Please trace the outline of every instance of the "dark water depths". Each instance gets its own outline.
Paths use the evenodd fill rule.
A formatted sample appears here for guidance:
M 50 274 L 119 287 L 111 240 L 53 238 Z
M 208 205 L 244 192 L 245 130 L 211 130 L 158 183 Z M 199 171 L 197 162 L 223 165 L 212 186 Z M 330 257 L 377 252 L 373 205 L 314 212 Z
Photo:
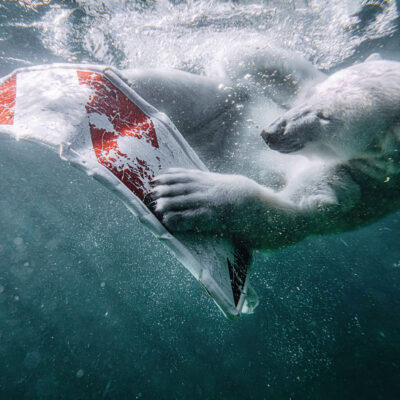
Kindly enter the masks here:
M 58 160 L 58 156 L 29 143 L 0 141 L 0 399 L 338 399 L 398 399 L 400 395 L 400 214 L 395 214 L 370 227 L 351 233 L 307 240 L 292 248 L 269 254 L 257 253 L 251 279 L 262 300 L 255 314 L 233 323 L 225 320 L 200 286 L 129 213 L 114 195 L 89 178 Z M 381 1 L 385 8 L 361 8 L 355 2 L 329 1 L 320 6 L 314 2 L 166 2 L 88 2 L 84 5 L 61 1 L 34 8 L 11 2 L 0 2 L 0 75 L 20 66 L 58 61 L 109 63 L 118 67 L 169 66 L 207 74 L 218 70 L 218 60 L 232 48 L 274 40 L 299 52 L 322 69 L 333 70 L 378 51 L 391 58 L 400 59 L 396 3 Z

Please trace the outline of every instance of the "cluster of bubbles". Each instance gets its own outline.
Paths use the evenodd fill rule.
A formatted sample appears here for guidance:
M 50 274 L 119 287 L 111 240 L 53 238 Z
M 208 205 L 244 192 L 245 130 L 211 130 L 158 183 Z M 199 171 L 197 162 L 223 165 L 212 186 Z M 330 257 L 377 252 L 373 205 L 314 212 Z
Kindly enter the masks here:
M 375 8 L 366 1 L 344 1 L 331 0 L 322 2 L 309 0 L 267 1 L 159 0 L 128 2 L 124 0 L 98 1 L 87 0 L 75 2 L 73 6 L 67 2 L 52 3 L 36 26 L 40 30 L 42 43 L 56 55 L 68 61 L 84 61 L 109 64 L 122 68 L 145 67 L 159 67 L 178 68 L 193 72 L 209 74 L 218 72 L 218 66 L 233 53 L 238 54 L 245 50 L 276 46 L 295 51 L 323 69 L 328 69 L 350 56 L 363 41 L 386 36 L 394 29 L 394 22 L 397 17 L 396 3 L 392 1 L 374 2 Z

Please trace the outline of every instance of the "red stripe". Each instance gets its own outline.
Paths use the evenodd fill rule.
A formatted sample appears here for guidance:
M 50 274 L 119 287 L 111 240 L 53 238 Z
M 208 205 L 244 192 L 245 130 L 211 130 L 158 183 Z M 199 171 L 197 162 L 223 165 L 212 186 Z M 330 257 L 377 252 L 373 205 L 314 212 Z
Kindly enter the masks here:
M 121 136 L 131 136 L 141 140 L 145 140 L 155 148 L 159 147 L 153 121 L 116 87 L 101 74 L 85 71 L 77 71 L 79 83 L 90 87 L 93 91 L 86 105 L 86 110 L 88 114 L 94 113 L 107 116 L 108 121 L 113 125 L 114 133 L 90 124 L 90 130 L 93 146 L 98 162 L 106 167 L 138 197 L 143 200 L 145 195 L 144 184 L 154 178 L 155 174 L 149 167 L 145 161 L 136 157 L 132 158 L 120 151 L 117 139 Z
M 0 125 L 13 125 L 14 119 L 14 115 L 16 92 L 16 75 L 14 75 L 0 86 Z

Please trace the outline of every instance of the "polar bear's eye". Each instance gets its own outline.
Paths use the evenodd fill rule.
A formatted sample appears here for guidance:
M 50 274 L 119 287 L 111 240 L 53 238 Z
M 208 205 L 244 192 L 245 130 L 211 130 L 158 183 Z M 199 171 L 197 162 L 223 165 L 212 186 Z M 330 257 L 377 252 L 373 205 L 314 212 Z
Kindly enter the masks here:
M 331 121 L 331 118 L 324 113 L 323 111 L 320 111 L 317 113 L 317 117 L 323 120 L 327 121 Z

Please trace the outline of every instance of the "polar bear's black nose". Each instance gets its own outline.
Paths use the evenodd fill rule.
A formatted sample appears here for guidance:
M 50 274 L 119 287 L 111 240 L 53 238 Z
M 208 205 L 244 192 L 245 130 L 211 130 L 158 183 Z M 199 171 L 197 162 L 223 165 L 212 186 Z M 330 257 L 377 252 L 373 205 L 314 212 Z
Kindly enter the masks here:
M 269 129 L 261 131 L 261 136 L 269 147 L 273 150 L 278 151 L 282 153 L 291 153 L 300 150 L 305 146 L 297 135 L 294 135 L 290 132 L 286 132 L 285 127 L 281 125 L 279 126 L 272 127 Z

